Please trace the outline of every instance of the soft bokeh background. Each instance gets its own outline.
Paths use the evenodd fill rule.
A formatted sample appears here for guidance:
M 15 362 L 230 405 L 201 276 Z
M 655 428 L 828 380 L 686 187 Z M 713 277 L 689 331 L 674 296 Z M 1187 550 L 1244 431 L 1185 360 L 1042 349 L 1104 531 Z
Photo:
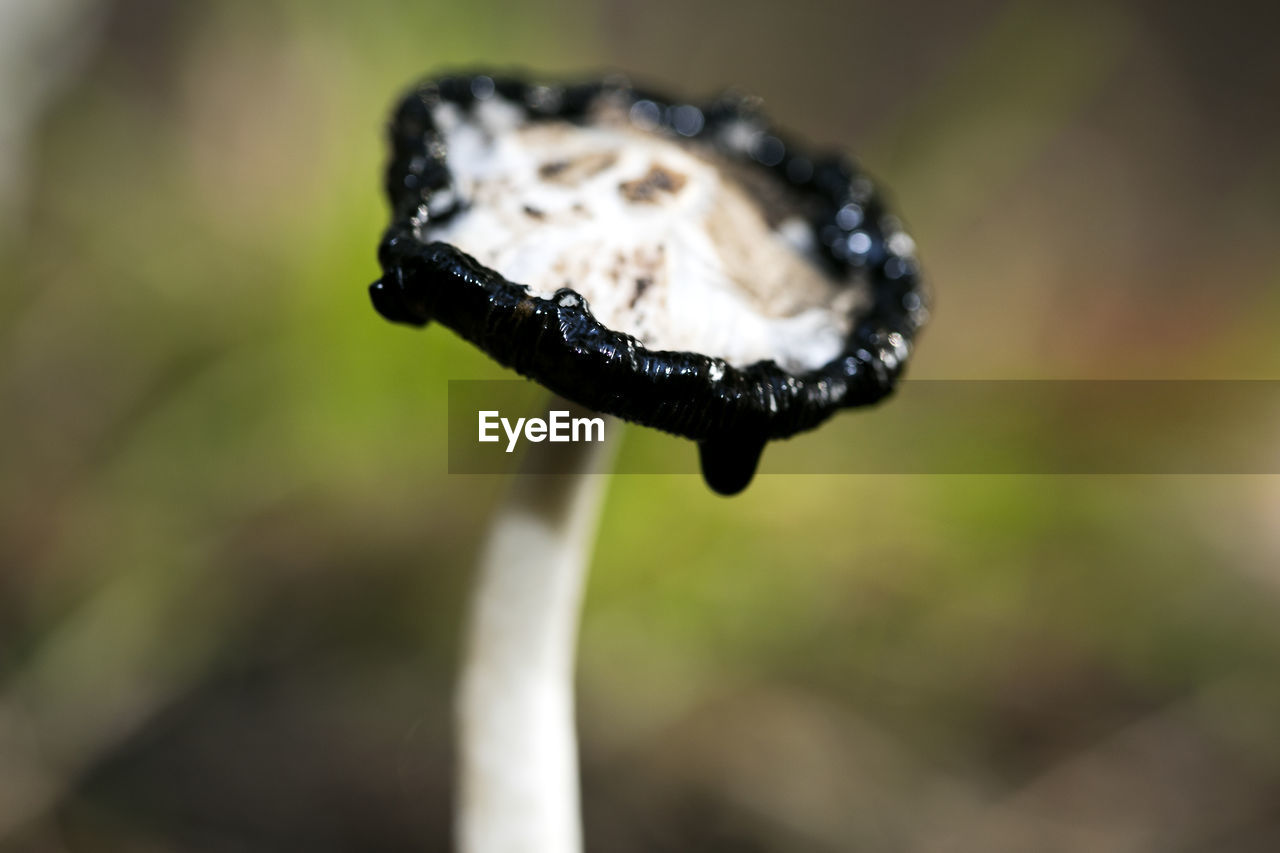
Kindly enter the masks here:
M 386 212 L 379 191 L 383 122 L 394 96 L 417 76 L 446 67 L 527 67 L 553 75 L 612 67 L 696 96 L 733 83 L 763 95 L 774 117 L 810 139 L 846 145 L 893 188 L 939 298 L 912 375 L 931 378 L 1279 378 L 1280 74 L 1272 4 L 935 2 L 536 0 L 529 2 L 0 0 L 0 849 L 18 851 L 311 851 L 448 849 L 449 692 L 471 564 L 503 480 L 445 474 L 445 380 L 508 375 L 439 327 L 421 333 L 381 322 L 365 297 Z M 765 476 L 732 501 L 712 496 L 696 477 L 625 475 L 612 482 L 584 614 L 579 682 L 588 846 L 605 851 L 1263 851 L 1280 849 L 1280 487 L 1276 477 Z M 858 433 L 850 426 L 797 439 L 796 451 L 820 457 Z M 1045 446 L 1074 429 L 1083 412 L 1046 423 Z M 632 429 L 624 453 L 663 440 Z

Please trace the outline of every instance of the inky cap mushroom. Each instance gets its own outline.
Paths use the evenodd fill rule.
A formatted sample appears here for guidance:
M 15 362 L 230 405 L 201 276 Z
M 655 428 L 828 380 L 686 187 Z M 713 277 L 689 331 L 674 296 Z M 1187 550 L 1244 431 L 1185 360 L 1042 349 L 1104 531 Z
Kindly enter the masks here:
M 417 86 L 398 106 L 390 127 L 393 155 L 385 181 L 394 216 L 378 251 L 384 275 L 369 288 L 377 310 L 389 320 L 416 325 L 439 321 L 511 368 L 578 404 L 697 441 L 705 480 L 717 493 L 734 494 L 750 483 L 765 443 L 813 428 L 842 408 L 873 404 L 892 392 L 928 313 L 912 244 L 870 180 L 841 154 L 811 154 L 766 122 L 753 98 L 728 94 L 700 106 L 637 90 L 619 78 L 573 85 L 536 85 L 519 79 L 480 74 L 437 78 Z

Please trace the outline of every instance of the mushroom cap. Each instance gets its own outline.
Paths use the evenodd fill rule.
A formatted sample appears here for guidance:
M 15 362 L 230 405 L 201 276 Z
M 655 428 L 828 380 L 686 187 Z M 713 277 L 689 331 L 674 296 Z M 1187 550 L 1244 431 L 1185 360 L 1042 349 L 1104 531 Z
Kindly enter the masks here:
M 518 78 L 475 74 L 440 77 L 419 84 L 401 100 L 389 128 L 393 151 L 385 182 L 393 213 L 378 252 L 384 275 L 369 287 L 375 307 L 387 320 L 421 326 L 435 319 L 502 363 L 580 405 L 697 441 L 707 484 L 722 494 L 733 494 L 748 485 L 765 443 L 816 427 L 839 409 L 874 404 L 893 391 L 929 312 L 911 242 L 871 181 L 843 154 L 810 154 L 766 121 L 755 98 L 729 93 L 698 106 L 636 89 L 620 78 L 568 85 L 538 85 Z M 810 259 L 833 289 L 826 296 L 827 325 L 792 336 L 774 356 L 743 363 L 761 351 L 734 328 L 716 338 L 721 352 L 650 348 L 628 330 L 603 324 L 568 274 L 563 288 L 512 281 L 449 241 L 472 205 L 458 177 L 466 163 L 451 163 L 450 142 L 460 149 L 459 123 L 483 124 L 498 107 L 506 122 L 483 129 L 490 136 L 513 128 L 560 125 L 588 129 L 608 122 L 619 132 L 648 135 L 695 152 L 722 173 L 724 187 L 749 185 L 761 205 L 787 206 L 792 225 L 798 218 Z M 616 184 L 618 192 L 637 202 L 680 186 L 684 178 L 655 167 L 635 180 Z M 525 205 L 531 221 L 524 236 L 536 248 L 541 211 Z M 493 235 L 483 227 L 471 230 L 471 241 Z M 644 280 L 637 280 L 632 306 L 644 291 Z M 496 258 L 505 237 L 490 240 Z M 783 272 L 782 288 L 800 274 Z M 714 327 L 721 313 L 701 322 Z M 543 175 L 560 167 L 547 163 Z

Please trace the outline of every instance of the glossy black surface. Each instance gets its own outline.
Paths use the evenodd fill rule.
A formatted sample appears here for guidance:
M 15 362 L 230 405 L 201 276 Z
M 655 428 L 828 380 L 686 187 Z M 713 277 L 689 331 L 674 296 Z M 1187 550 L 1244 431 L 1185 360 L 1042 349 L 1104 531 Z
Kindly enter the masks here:
M 750 483 L 765 443 L 816 427 L 839 409 L 874 404 L 892 392 L 928 313 L 914 256 L 892 251 L 891 243 L 910 245 L 873 184 L 843 155 L 806 152 L 762 118 L 753 99 L 738 95 L 722 97 L 700 106 L 661 97 L 614 79 L 575 85 L 537 85 L 515 78 L 479 74 L 442 77 L 421 84 L 400 101 L 390 126 L 392 156 L 385 178 L 394 218 L 378 250 L 383 276 L 369 287 L 374 306 L 386 319 L 419 326 L 434 320 L 450 328 L 502 363 L 580 405 L 698 441 L 705 480 L 717 493 L 734 494 Z M 811 225 L 833 277 L 853 283 L 861 279 L 870 283 L 873 304 L 860 312 L 842 354 L 819 369 L 792 375 L 770 360 L 739 368 L 695 352 L 649 351 L 634 338 L 601 325 L 573 290 L 561 290 L 549 299 L 539 298 L 449 244 L 419 240 L 425 228 L 456 213 L 458 201 L 442 191 L 452 186 L 447 152 L 432 114 L 445 101 L 468 109 L 478 98 L 502 98 L 522 107 L 531 120 L 584 121 L 597 98 L 619 98 L 630 104 L 633 121 L 655 133 L 707 141 L 726 156 L 765 171 L 815 203 Z M 756 131 L 747 149 L 730 147 L 723 132 L 729 123 L 745 121 Z

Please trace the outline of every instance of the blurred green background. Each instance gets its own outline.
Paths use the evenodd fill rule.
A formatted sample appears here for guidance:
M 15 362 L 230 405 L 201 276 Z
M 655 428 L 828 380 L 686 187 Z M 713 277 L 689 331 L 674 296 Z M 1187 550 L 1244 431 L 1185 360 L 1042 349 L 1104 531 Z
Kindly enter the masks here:
M 449 697 L 470 570 L 503 479 L 445 474 L 446 380 L 509 375 L 441 328 L 414 331 L 382 322 L 365 296 L 386 211 L 380 191 L 384 122 L 395 95 L 421 74 L 456 67 L 528 68 L 554 76 L 614 68 L 694 97 L 734 84 L 763 95 L 770 115 L 812 141 L 845 145 L 893 189 L 938 298 L 911 375 L 918 378 L 1279 378 L 1280 72 L 1271 4 L 934 2 L 539 0 L 521 3 L 6 0 L 0 3 L 0 751 L 0 849 L 7 851 L 311 851 L 449 849 Z M 623 475 L 611 483 L 584 612 L 579 680 L 588 848 L 609 851 L 1261 851 L 1280 850 L 1280 484 L 1275 477 L 761 476 L 742 497 L 718 499 L 696 477 Z M 792 450 L 820 459 L 856 433 L 846 428 L 797 438 Z M 624 454 L 666 440 L 633 428 Z M 1046 421 L 1045 453 L 1076 424 Z

